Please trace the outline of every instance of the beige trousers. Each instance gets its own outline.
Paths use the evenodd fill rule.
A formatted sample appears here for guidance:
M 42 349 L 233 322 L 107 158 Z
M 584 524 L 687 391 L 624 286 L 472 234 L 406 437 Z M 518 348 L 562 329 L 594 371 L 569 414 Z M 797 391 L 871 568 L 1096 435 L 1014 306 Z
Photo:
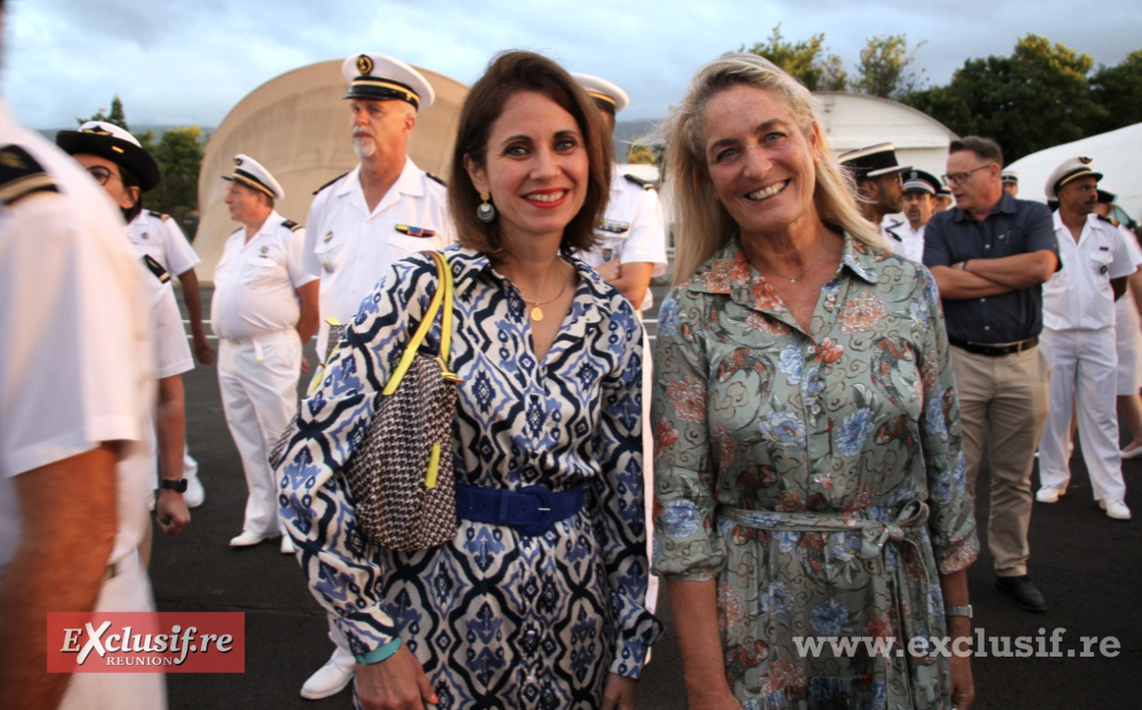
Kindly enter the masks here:
M 968 487 L 974 501 L 985 433 L 989 439 L 989 456 L 991 472 L 990 511 L 988 538 L 997 576 L 1020 576 L 1026 574 L 1029 554 L 1028 534 L 1033 498 L 1031 479 L 1035 452 L 1049 412 L 1048 365 L 1039 347 L 1016 354 L 998 357 L 974 354 L 952 345 L 951 349 L 960 405 Z

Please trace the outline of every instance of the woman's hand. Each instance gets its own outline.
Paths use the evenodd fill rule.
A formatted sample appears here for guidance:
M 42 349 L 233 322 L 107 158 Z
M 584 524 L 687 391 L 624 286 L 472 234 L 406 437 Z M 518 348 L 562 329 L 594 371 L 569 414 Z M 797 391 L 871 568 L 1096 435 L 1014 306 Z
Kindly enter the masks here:
M 637 701 L 638 680 L 621 676 L 612 672 L 608 677 L 603 696 L 602 710 L 632 710 L 636 707 Z
M 420 664 L 412 653 L 403 644 L 391 657 L 378 663 L 365 665 L 357 664 L 355 679 L 359 699 L 364 710 L 423 710 L 426 704 L 436 704 L 438 700 Z
M 968 710 L 974 701 L 974 681 L 970 661 L 970 656 L 961 656 L 953 652 L 949 657 L 950 665 L 951 687 L 951 699 L 954 710 Z

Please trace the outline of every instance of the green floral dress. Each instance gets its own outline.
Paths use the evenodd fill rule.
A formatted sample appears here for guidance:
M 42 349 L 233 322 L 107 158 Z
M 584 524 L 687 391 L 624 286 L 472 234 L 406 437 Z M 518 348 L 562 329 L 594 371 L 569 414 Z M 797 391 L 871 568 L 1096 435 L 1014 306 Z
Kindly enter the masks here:
M 728 684 L 747 710 L 777 708 L 949 708 L 949 664 L 929 640 L 946 636 L 939 574 L 965 569 L 979 550 L 971 502 L 966 490 L 957 397 L 936 284 L 924 267 L 847 237 L 837 275 L 824 287 L 808 332 L 803 332 L 764 276 L 749 266 L 736 238 L 699 270 L 690 283 L 675 289 L 661 307 L 656 351 L 653 414 L 656 443 L 656 572 L 670 580 L 717 580 L 719 615 Z

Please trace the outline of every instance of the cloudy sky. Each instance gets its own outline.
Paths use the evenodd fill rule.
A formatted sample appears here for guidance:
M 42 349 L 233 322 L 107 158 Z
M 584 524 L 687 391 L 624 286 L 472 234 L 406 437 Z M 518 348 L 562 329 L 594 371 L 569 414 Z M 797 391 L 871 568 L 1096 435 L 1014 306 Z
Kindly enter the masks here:
M 542 51 L 571 69 L 605 76 L 626 88 L 633 102 L 623 119 L 657 118 L 683 94 L 687 80 L 700 65 L 724 52 L 765 40 L 778 22 L 787 40 L 801 40 L 822 32 L 830 52 L 841 55 L 851 71 L 868 37 L 904 33 L 916 50 L 916 66 L 930 83 L 945 84 L 967 58 L 1010 55 L 1017 40 L 1030 31 L 1091 55 L 1096 63 L 1116 64 L 1142 44 L 1142 13 L 1135 0 L 1107 0 L 1100 5 L 1069 0 L 937 0 L 904 2 L 883 0 L 772 0 L 695 2 L 691 0 L 577 0 L 567 3 L 505 1 L 393 0 L 7 0 L 0 87 L 22 123 L 35 128 L 71 127 L 75 118 L 109 106 L 113 94 L 120 94 L 132 125 L 217 125 L 235 104 L 263 82 L 299 66 L 367 51 L 383 52 L 467 83 L 475 81 L 494 52 L 514 47 Z

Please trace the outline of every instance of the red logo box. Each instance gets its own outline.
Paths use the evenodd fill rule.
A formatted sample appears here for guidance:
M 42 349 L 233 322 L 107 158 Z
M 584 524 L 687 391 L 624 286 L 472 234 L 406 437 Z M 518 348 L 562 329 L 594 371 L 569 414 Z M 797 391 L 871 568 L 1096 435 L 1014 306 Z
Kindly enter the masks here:
M 49 612 L 47 616 L 47 671 L 51 673 L 155 673 L 243 673 L 245 669 L 244 614 L 239 612 L 154 612 Z

